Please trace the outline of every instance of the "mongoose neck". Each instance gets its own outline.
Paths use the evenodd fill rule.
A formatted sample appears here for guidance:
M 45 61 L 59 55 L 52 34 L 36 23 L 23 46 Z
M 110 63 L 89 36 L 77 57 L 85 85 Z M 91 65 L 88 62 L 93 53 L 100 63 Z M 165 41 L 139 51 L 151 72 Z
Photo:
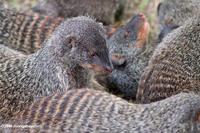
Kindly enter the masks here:
M 42 80 L 46 80 L 46 82 L 50 82 L 49 83 L 48 87 L 43 88 L 45 89 L 49 88 L 50 90 L 53 89 L 55 86 L 56 84 L 56 88 L 61 91 L 71 88 L 78 87 L 84 87 L 85 84 L 86 85 L 86 82 L 82 81 L 82 82 L 76 80 L 76 78 L 82 79 L 79 77 L 86 76 L 87 71 L 78 64 L 71 60 L 63 61 L 63 60 L 59 58 L 59 56 L 53 46 L 45 46 L 37 52 L 36 53 L 29 56 L 26 61 L 27 65 L 32 66 L 28 68 L 30 72 L 31 70 L 34 74 L 34 78 L 38 78 Z M 49 90 L 46 90 L 47 96 L 49 91 Z M 82 83 L 83 86 L 81 86 L 81 82 Z M 53 88 L 51 87 L 54 86 Z
M 86 86 L 88 81 L 86 77 L 88 76 L 87 70 L 84 69 L 76 64 L 70 65 L 71 62 L 62 63 L 56 55 L 54 50 L 50 47 L 44 47 L 35 53 L 31 55 L 27 56 L 22 56 L 14 55 L 17 57 L 6 57 L 0 60 L 6 62 L 1 64 L 0 64 L 2 69 L 0 69 L 1 76 L 0 77 L 0 93 L 0 123 L 3 123 L 9 120 L 16 113 L 24 109 L 26 106 L 40 97 L 49 95 L 55 92 L 62 92 L 74 88 L 78 88 Z

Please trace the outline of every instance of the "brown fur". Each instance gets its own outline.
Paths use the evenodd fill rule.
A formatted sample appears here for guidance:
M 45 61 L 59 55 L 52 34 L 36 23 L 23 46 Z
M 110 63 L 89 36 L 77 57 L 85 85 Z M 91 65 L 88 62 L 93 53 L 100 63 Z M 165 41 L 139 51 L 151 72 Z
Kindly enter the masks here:
M 142 75 L 140 80 L 139 85 L 137 96 L 137 102 L 147 103 L 157 101 L 166 98 L 184 91 L 188 92 L 191 91 L 200 94 L 200 66 L 199 62 L 200 52 L 200 20 L 198 15 L 192 19 L 188 20 L 185 25 L 182 26 L 173 32 L 168 35 L 158 46 L 149 62 L 149 64 L 146 69 Z
M 57 93 L 48 97 L 43 98 L 31 105 L 27 109 L 16 116 L 14 122 L 9 122 L 15 126 L 26 125 L 33 126 L 33 128 L 19 128 L 15 127 L 8 129 L 17 132 L 23 133 L 28 132 L 87 132 L 94 133 L 99 132 L 103 133 L 136 132 L 146 133 L 147 132 L 151 133 L 160 132 L 178 132 L 182 133 L 195 132 L 199 132 L 200 130 L 197 126 L 200 124 L 198 120 L 200 109 L 200 96 L 194 94 L 190 94 L 182 93 L 162 101 L 150 104 L 144 105 L 132 104 L 117 97 L 109 94 L 105 92 L 96 91 L 87 89 L 83 89 L 71 90 L 67 92 L 63 93 Z

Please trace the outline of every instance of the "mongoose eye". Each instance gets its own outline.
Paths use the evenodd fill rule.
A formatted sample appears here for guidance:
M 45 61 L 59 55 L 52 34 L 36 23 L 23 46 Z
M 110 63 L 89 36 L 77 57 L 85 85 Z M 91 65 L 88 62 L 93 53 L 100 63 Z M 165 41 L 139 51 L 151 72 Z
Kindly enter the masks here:
M 97 56 L 97 53 L 95 52 L 93 52 L 89 55 L 92 57 Z
M 130 31 L 126 31 L 124 35 L 124 38 L 127 39 L 130 35 Z
M 67 37 L 66 41 L 67 45 L 69 45 L 72 49 L 72 47 L 76 47 L 76 37 L 70 36 L 68 37 Z

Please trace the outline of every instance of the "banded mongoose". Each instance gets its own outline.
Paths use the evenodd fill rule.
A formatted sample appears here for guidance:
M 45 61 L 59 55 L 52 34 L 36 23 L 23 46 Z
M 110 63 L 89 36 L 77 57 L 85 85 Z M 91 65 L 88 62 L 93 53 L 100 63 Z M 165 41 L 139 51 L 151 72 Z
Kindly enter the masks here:
M 162 38 L 168 34 L 168 33 L 182 25 L 190 18 L 197 14 L 200 14 L 200 1 L 198 0 L 163 0 L 159 5 L 157 9 L 157 11 L 159 22 L 161 26 L 161 32 L 159 38 L 161 42 L 162 40 Z
M 110 38 L 107 43 L 108 43 L 110 53 L 114 68 L 113 72 L 108 76 L 98 76 L 96 77 L 100 84 L 101 84 L 107 87 L 111 92 L 122 95 L 122 97 L 128 100 L 129 99 L 135 99 L 137 91 L 139 78 L 144 69 L 147 65 L 149 58 L 153 52 L 153 46 L 147 45 L 147 41 L 149 32 L 149 25 L 147 21 L 145 16 L 141 13 L 132 18 L 126 25 L 118 29 Z
M 178 133 L 187 133 L 200 131 L 197 127 L 200 123 L 199 119 L 200 107 L 200 96 L 193 94 L 182 93 L 162 101 L 144 105 L 140 104 L 132 104 L 113 95 L 104 92 L 86 89 L 81 89 L 77 90 L 71 90 L 65 93 L 58 93 L 48 97 L 43 98 L 31 105 L 29 108 L 17 115 L 15 119 L 16 121 L 11 122 L 14 126 L 27 125 L 31 125 L 33 128 L 10 128 L 10 130 L 14 130 L 17 132 L 26 132 L 30 131 L 35 132 L 87 132 L 94 133 L 92 132 L 109 133 L 119 133 L 123 132 L 132 133 L 139 132 L 144 133 L 148 132 L 150 133 L 165 132 L 169 133 L 173 132 Z
M 188 92 L 191 91 L 200 94 L 200 51 L 200 17 L 197 16 L 187 21 L 184 25 L 174 31 L 164 38 L 163 42 L 159 44 L 154 52 L 152 57 L 149 62 L 149 64 L 142 75 L 140 80 L 139 85 L 137 96 L 137 101 L 143 103 L 147 103 L 157 101 L 166 98 L 184 91 Z
M 60 92 L 68 90 L 74 88 L 78 88 L 87 86 L 90 78 L 89 69 L 93 69 L 97 72 L 108 73 L 112 71 L 112 65 L 109 58 L 109 53 L 104 36 L 104 31 L 101 25 L 97 23 L 92 19 L 87 17 L 78 17 L 64 21 L 61 25 L 56 28 L 50 39 L 49 39 L 44 43 L 42 48 L 35 53 L 30 55 L 19 56 L 18 57 L 16 53 L 15 56 L 1 56 L 0 59 L 0 122 L 6 120 L 10 117 L 12 117 L 13 113 L 17 112 L 23 109 L 24 106 L 28 104 L 32 101 L 39 97 L 49 95 L 55 92 Z M 4 55 L 5 49 L 0 49 L 0 53 Z
M 57 18 L 55 19 L 47 16 L 33 15 L 34 16 L 23 14 L 25 13 L 20 13 L 14 10 L 4 8 L 0 8 L 0 44 L 2 44 L 22 52 L 26 54 L 30 54 L 36 52 L 41 46 L 45 39 L 49 38 L 52 33 L 54 30 L 63 20 L 62 18 Z
M 2 44 L 11 48 L 22 52 L 26 54 L 30 54 L 35 52 L 39 49 L 40 49 L 42 44 L 44 40 L 49 38 L 55 29 L 64 19 L 62 18 L 53 18 L 49 16 L 45 16 L 36 14 L 30 15 L 16 11 L 16 10 L 4 8 L 0 8 L 0 44 Z M 104 26 L 105 30 L 107 30 L 107 35 L 105 36 L 109 36 L 113 32 L 112 29 L 114 29 L 110 26 Z
M 81 15 L 87 15 L 92 16 L 98 20 L 99 21 L 104 23 L 105 24 L 110 24 L 117 20 L 120 20 L 123 14 L 124 7 L 126 3 L 126 0 L 80 0 L 38 0 L 38 2 L 34 8 L 33 6 L 33 11 L 43 14 L 55 17 L 62 17 L 66 18 L 73 17 Z

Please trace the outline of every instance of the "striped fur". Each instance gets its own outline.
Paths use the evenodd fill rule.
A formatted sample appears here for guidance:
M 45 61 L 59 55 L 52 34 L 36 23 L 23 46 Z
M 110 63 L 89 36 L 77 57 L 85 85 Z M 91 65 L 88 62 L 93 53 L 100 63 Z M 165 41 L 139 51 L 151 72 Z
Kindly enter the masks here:
M 159 5 L 157 11 L 159 24 L 161 25 L 161 30 L 159 36 L 159 41 L 161 42 L 164 37 L 173 30 L 179 27 L 180 26 L 184 25 L 185 22 L 190 18 L 197 14 L 200 14 L 200 1 L 198 0 L 163 0 Z
M 192 91 L 200 95 L 200 51 L 200 16 L 195 16 L 197 17 L 192 18 L 186 22 L 186 24 L 182 26 L 167 36 L 162 43 L 159 44 L 152 57 L 149 63 L 140 80 L 137 98 L 138 102 L 147 103 L 163 99 L 167 97 L 171 96 L 184 91 Z
M 148 44 L 149 26 L 149 24 L 144 14 L 140 13 L 132 17 L 132 19 L 124 26 L 120 28 L 107 40 L 112 61 L 114 65 L 114 71 L 108 76 L 107 77 L 103 76 L 97 76 L 97 80 L 102 84 L 107 87 L 110 91 L 121 95 L 125 98 L 129 100 L 130 99 L 134 99 L 135 101 L 138 85 L 139 79 L 142 73 L 147 65 L 149 60 L 153 53 L 154 47 L 152 44 Z
M 61 23 L 63 19 L 62 18 L 58 18 L 54 19 L 50 17 L 46 16 L 34 15 L 26 15 L 23 13 L 16 12 L 16 11 L 4 8 L 0 8 L 0 44 L 1 44 L 23 52 L 26 54 L 28 54 L 36 52 L 41 46 L 45 39 L 49 38 L 52 33 L 57 26 Z
M 180 26 L 184 25 L 185 21 L 189 19 L 195 15 L 195 14 L 199 14 L 200 8 L 200 1 L 198 0 L 164 0 L 159 4 L 158 8 L 157 12 L 158 12 L 159 23 L 162 25 L 176 25 Z
M 128 102 L 107 93 L 93 90 L 85 89 L 78 89 L 76 90 L 71 90 L 65 93 L 58 93 L 48 97 L 39 100 L 33 104 L 27 109 L 19 114 L 17 116 L 12 124 L 16 126 L 23 125 L 36 126 L 33 128 L 11 128 L 15 131 L 12 132 L 19 132 L 23 133 L 28 132 L 97 132 L 101 133 L 138 132 L 179 132 L 184 133 L 189 132 L 200 131 L 197 127 L 198 123 L 198 117 L 200 109 L 200 97 L 196 95 L 192 94 L 181 93 L 181 94 L 174 96 L 163 101 L 145 105 L 130 104 Z
M 103 30 L 102 26 L 97 23 L 91 18 L 81 16 L 83 17 L 72 18 L 65 21 L 59 26 L 55 30 L 50 38 L 44 43 L 43 42 L 43 47 L 33 54 L 25 55 L 19 52 L 12 50 L 7 47 L 0 45 L 0 114 L 0 124 L 10 119 L 13 115 L 15 113 L 21 110 L 28 104 L 39 97 L 43 96 L 47 96 L 53 93 L 65 91 L 69 89 L 76 88 L 84 87 L 88 86 L 90 79 L 90 69 L 100 72 L 108 72 L 112 69 L 112 65 L 109 58 L 109 54 L 105 39 Z

